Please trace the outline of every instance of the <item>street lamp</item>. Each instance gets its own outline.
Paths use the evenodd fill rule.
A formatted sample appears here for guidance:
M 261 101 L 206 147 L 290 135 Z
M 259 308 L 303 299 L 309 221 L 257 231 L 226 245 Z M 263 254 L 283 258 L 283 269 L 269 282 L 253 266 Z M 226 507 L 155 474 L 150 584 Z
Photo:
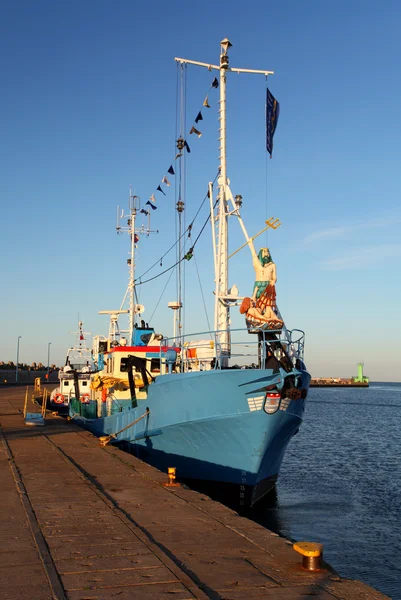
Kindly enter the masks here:
M 51 342 L 49 342 L 48 345 L 48 349 L 47 366 L 47 382 L 49 378 L 50 358 L 50 348 Z
M 17 384 L 18 381 L 18 372 L 19 354 L 19 341 L 22 337 L 23 336 L 18 336 L 17 341 L 17 348 L 16 365 L 16 375 L 15 380 Z

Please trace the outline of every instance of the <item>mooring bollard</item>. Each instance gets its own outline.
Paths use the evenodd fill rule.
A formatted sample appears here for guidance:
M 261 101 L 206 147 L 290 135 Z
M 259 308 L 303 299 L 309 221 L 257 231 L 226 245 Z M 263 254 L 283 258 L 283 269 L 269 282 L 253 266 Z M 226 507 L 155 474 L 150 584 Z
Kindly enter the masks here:
M 309 571 L 316 571 L 320 570 L 321 566 L 321 560 L 323 552 L 323 545 L 319 543 L 311 542 L 297 542 L 293 544 L 293 549 L 302 556 L 302 568 Z
M 168 482 L 162 484 L 166 487 L 179 487 L 181 483 L 176 482 L 176 468 L 174 467 L 170 467 L 169 466 L 167 476 L 168 474 Z

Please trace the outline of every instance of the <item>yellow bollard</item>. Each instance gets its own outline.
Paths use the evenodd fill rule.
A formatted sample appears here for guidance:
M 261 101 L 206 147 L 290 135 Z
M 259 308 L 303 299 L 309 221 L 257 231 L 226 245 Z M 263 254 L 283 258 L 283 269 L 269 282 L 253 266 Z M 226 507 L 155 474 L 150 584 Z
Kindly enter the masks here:
M 180 487 L 180 483 L 176 482 L 176 468 L 174 467 L 169 467 L 167 472 L 168 478 L 168 482 L 164 483 L 163 482 L 163 486 L 168 487 Z
M 40 377 L 36 377 L 34 381 L 34 391 L 40 394 L 41 392 L 41 382 Z
M 25 419 L 27 411 L 28 395 L 28 388 L 27 386 L 24 400 L 23 416 L 24 418 Z
M 297 542 L 293 544 L 293 549 L 302 556 L 302 568 L 309 571 L 316 571 L 320 570 L 321 566 L 321 560 L 323 552 L 323 545 L 319 543 L 311 542 Z

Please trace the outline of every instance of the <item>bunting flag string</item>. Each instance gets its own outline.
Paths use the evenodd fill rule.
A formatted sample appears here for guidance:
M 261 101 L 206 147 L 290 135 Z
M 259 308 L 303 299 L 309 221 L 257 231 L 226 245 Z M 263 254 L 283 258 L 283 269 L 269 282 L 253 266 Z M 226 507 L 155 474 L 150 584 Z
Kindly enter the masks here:
M 189 133 L 192 134 L 194 133 L 198 135 L 198 138 L 200 138 L 202 134 L 202 133 L 193 126 L 190 131 Z
M 181 145 L 178 148 L 178 152 L 173 160 L 176 160 L 183 156 L 183 150 L 185 149 L 189 155 L 191 151 L 188 143 L 184 138 L 180 138 Z M 165 196 L 167 195 L 161 184 L 164 184 L 167 188 L 172 186 L 166 175 L 164 175 L 161 181 L 157 186 L 156 191 L 160 192 Z M 157 209 L 155 194 L 153 194 L 146 203 L 153 210 Z M 199 138 L 202 136 L 202 132 L 193 125 L 189 131 L 189 135 L 194 134 Z M 219 86 L 219 80 L 215 76 L 210 86 L 209 91 L 213 89 L 217 89 Z M 199 110 L 194 121 L 197 124 L 204 119 L 201 109 Z M 202 106 L 206 108 L 210 108 L 209 101 L 209 92 L 203 102 Z M 167 171 L 168 175 L 175 176 L 175 171 L 172 164 L 171 164 Z M 150 214 L 149 210 L 143 209 L 139 212 L 147 216 Z
M 154 210 L 158 209 L 157 208 L 156 203 L 156 199 L 153 193 L 152 195 L 148 201 L 147 200 L 146 205 L 148 205 Z

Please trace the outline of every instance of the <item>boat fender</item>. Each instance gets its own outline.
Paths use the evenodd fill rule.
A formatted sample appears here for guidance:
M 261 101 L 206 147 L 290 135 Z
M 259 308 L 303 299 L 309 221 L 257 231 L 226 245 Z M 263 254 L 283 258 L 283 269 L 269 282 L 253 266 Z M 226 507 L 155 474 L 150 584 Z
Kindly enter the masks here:
M 101 398 L 102 402 L 106 402 L 108 394 L 108 390 L 105 386 L 102 390 L 101 394 Z

